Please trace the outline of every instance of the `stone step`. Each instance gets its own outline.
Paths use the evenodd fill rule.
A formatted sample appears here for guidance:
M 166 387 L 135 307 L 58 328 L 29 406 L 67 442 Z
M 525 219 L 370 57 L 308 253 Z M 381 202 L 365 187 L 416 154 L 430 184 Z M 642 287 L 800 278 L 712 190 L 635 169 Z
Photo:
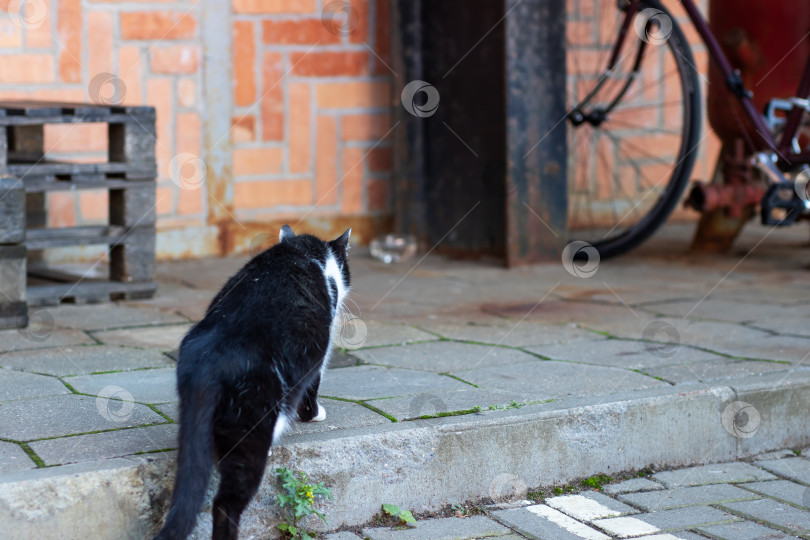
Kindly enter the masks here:
M 273 451 L 261 488 L 242 518 L 242 537 L 269 537 L 279 519 L 273 470 L 280 466 L 305 471 L 310 479 L 330 486 L 334 499 L 324 505 L 329 526 L 313 520 L 310 528 L 323 531 L 366 524 L 386 502 L 421 513 L 470 500 L 508 495 L 517 488 L 558 485 L 599 473 L 610 474 L 649 467 L 661 468 L 730 461 L 777 449 L 803 447 L 810 444 L 810 425 L 805 421 L 810 399 L 810 370 L 796 369 L 790 375 L 776 374 L 734 380 L 733 387 L 691 383 L 624 392 L 587 399 L 579 398 L 517 409 L 377 425 L 289 436 Z M 173 451 L 17 472 L 0 476 L 0 528 L 3 538 L 145 538 L 156 531 L 167 508 L 174 468 Z M 210 514 L 201 514 L 194 538 L 209 538 L 211 522 Z M 664 476 L 659 481 L 678 488 L 677 478 Z M 753 407 L 745 418 L 739 415 L 743 403 Z M 216 482 L 213 478 L 208 505 Z

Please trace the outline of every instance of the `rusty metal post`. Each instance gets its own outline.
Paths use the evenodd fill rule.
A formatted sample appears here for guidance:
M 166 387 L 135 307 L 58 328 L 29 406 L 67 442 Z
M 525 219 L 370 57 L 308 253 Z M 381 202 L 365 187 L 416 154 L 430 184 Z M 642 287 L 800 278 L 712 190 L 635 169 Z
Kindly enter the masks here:
M 222 229 L 232 220 L 233 206 L 232 147 L 230 136 L 233 97 L 232 82 L 232 33 L 230 5 L 226 2 L 203 2 L 202 7 L 201 27 L 200 32 L 203 39 L 203 54 L 205 58 L 205 69 L 203 69 L 203 96 L 205 113 L 203 117 L 203 155 L 200 156 L 205 164 L 206 172 L 205 184 L 208 224 L 219 224 Z M 222 254 L 226 253 L 227 245 L 221 245 Z
M 425 79 L 423 63 L 422 36 L 422 0 L 409 0 L 394 2 L 391 26 L 393 50 L 400 53 L 392 55 L 392 68 L 397 75 L 394 79 L 392 101 L 396 126 L 392 133 L 394 168 L 396 179 L 394 206 L 395 229 L 400 232 L 412 234 L 424 242 L 428 239 L 426 208 L 426 189 L 427 177 L 425 131 L 426 127 L 424 119 L 408 113 L 400 104 L 400 95 L 402 88 L 408 81 Z
M 565 27 L 566 13 L 564 0 L 506 0 L 506 35 L 507 169 L 506 183 L 507 197 L 507 265 L 511 266 L 559 258 L 567 238 L 566 114 L 565 88 L 566 80 L 565 43 Z

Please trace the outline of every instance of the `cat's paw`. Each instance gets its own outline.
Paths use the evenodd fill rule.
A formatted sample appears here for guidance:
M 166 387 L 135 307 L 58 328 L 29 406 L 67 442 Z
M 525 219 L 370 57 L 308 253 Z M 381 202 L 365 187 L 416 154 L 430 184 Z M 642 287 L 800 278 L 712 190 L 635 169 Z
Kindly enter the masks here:
M 313 422 L 317 422 L 324 421 L 326 418 L 326 412 L 324 407 L 318 403 L 318 410 L 317 415 L 316 415 L 309 421 Z
M 271 457 L 272 455 L 272 448 L 268 449 L 268 457 Z

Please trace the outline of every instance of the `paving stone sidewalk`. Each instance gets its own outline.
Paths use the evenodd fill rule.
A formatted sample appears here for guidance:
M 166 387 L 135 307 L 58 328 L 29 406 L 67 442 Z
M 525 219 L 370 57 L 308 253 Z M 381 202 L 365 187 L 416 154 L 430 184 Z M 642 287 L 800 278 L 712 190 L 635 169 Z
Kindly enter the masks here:
M 690 420 L 715 441 L 693 455 L 679 457 L 680 464 L 705 462 L 718 446 L 725 458 L 781 447 L 784 434 L 807 439 L 806 390 L 788 391 L 810 384 L 810 290 L 806 239 L 793 231 L 750 229 L 730 255 L 695 255 L 686 253 L 691 228 L 670 227 L 640 250 L 620 259 L 602 262 L 590 278 L 577 277 L 558 262 L 509 270 L 494 266 L 433 256 L 394 266 L 382 265 L 357 248 L 352 254 L 352 315 L 345 319 L 339 345 L 320 391 L 328 416 L 323 423 L 297 424 L 283 440 L 284 445 L 358 434 L 389 434 L 413 425 L 437 429 L 453 421 L 488 427 L 520 414 L 569 411 L 578 423 L 561 434 L 567 456 L 589 471 L 616 457 L 601 454 L 623 442 L 613 440 L 629 417 L 601 416 L 598 405 L 631 401 L 637 397 L 679 399 L 685 409 L 673 423 Z M 231 258 L 159 264 L 159 294 L 151 300 L 81 306 L 65 305 L 32 310 L 29 329 L 0 331 L 0 481 L 76 464 L 89 469 L 119 457 L 172 460 L 178 434 L 174 368 L 178 343 L 224 282 L 247 259 Z M 789 486 L 769 476 L 744 481 L 751 485 L 701 488 L 691 492 L 673 491 L 673 500 L 706 501 L 692 511 L 669 507 L 651 488 L 687 489 L 661 474 L 625 494 L 611 495 L 610 505 L 626 504 L 637 513 L 579 519 L 578 525 L 607 533 L 633 524 L 662 531 L 698 531 L 692 517 L 700 514 L 707 524 L 729 514 L 729 524 L 709 526 L 712 531 L 731 531 L 742 516 L 778 518 L 774 505 L 784 505 L 777 526 L 791 532 L 804 515 L 797 502 L 797 483 L 810 485 L 810 477 L 793 477 L 762 463 L 756 468 L 795 482 Z M 491 517 L 518 529 L 525 524 L 572 520 L 569 510 L 546 505 L 534 510 L 508 510 Z M 718 504 L 715 496 L 726 497 L 731 487 L 761 498 Z M 562 477 L 550 446 L 543 457 L 550 473 Z M 723 403 L 708 410 L 699 393 L 722 397 Z M 649 456 L 632 455 L 663 466 L 666 452 Z M 660 442 L 671 425 L 643 435 Z M 733 396 L 747 391 L 757 399 L 744 403 Z M 637 512 L 658 516 L 639 525 Z M 371 455 L 367 467 L 389 465 Z M 541 485 L 546 478 L 537 474 L 532 485 Z M 719 538 L 734 536 L 700 530 Z M 795 400 L 786 406 L 774 397 Z M 778 461 L 785 467 L 794 462 L 787 458 Z
M 789 450 L 761 455 L 751 462 L 734 462 L 677 469 L 606 484 L 600 491 L 590 490 L 555 496 L 550 494 L 540 503 L 523 499 L 473 510 L 485 514 L 468 516 L 470 509 L 459 510 L 456 517 L 431 518 L 418 521 L 415 527 L 366 527 L 357 532 L 343 532 L 326 535 L 326 540 L 466 540 L 489 538 L 500 540 L 524 539 L 543 540 L 600 540 L 634 538 L 641 540 L 694 540 L 708 538 L 722 540 L 765 540 L 810 538 L 810 461 Z

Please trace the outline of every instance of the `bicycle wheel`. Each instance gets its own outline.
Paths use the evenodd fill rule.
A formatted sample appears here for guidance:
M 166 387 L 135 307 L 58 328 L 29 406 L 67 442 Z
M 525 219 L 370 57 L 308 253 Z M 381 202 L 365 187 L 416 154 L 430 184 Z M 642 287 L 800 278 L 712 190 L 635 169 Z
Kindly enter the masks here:
M 589 243 L 597 249 L 601 259 L 627 252 L 648 238 L 669 216 L 685 189 L 696 158 L 700 127 L 700 94 L 698 77 L 689 45 L 671 13 L 657 0 L 642 0 L 627 29 L 625 40 L 615 57 L 615 65 L 608 71 L 609 61 L 627 15 L 628 0 L 604 1 L 568 0 L 567 43 L 568 80 L 568 159 L 569 233 L 571 238 Z

